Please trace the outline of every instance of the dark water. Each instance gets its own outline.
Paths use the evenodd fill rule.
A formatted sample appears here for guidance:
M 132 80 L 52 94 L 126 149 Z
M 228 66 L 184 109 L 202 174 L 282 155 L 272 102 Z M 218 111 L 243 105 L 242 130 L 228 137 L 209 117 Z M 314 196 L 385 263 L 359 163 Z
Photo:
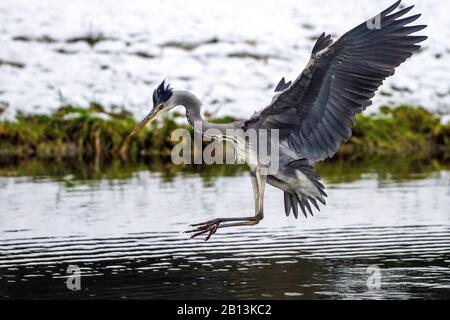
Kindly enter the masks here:
M 349 167 L 339 171 L 322 169 L 329 196 L 328 205 L 313 218 L 303 219 L 285 218 L 282 206 L 282 192 L 268 186 L 266 197 L 266 218 L 259 226 L 221 231 L 208 242 L 188 239 L 183 232 L 188 224 L 222 216 L 245 216 L 253 213 L 253 198 L 250 180 L 245 172 L 209 177 L 197 173 L 167 174 L 142 170 L 120 178 L 81 180 L 74 174 L 21 176 L 14 173 L 0 178 L 0 298 L 111 298 L 115 299 L 200 298 L 363 299 L 450 298 L 450 172 L 445 170 L 407 170 L 397 177 L 398 171 L 387 163 L 384 167 L 362 169 Z M 81 291 L 69 291 L 66 285 L 68 265 L 78 265 L 81 269 Z M 379 288 L 368 285 L 373 269 L 379 270 Z

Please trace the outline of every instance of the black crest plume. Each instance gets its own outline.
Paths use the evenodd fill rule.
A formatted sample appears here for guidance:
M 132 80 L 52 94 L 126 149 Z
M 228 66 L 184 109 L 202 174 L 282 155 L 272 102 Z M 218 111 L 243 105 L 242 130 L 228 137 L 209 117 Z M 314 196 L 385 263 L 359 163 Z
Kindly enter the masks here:
M 156 105 L 160 103 L 165 102 L 171 97 L 173 93 L 173 89 L 171 87 L 170 89 L 170 84 L 165 85 L 165 80 L 163 80 L 161 84 L 154 90 L 153 95 L 153 104 Z

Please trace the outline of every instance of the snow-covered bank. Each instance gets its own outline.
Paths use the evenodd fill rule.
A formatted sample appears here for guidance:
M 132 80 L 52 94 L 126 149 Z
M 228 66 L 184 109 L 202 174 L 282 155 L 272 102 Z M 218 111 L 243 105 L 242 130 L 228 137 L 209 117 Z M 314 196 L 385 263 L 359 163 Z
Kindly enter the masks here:
M 37 113 L 45 113 L 61 105 L 61 99 L 80 105 L 95 101 L 107 106 L 125 106 L 139 117 L 150 107 L 152 90 L 164 78 L 170 79 L 173 87 L 191 90 L 203 99 L 206 110 L 223 115 L 247 116 L 270 101 L 274 85 L 284 76 L 291 79 L 297 76 L 306 62 L 315 39 L 323 30 L 338 36 L 391 4 L 393 0 L 371 1 L 344 0 L 220 1 L 199 0 L 188 2 L 180 0 L 151 1 L 147 0 L 86 0 L 68 1 L 46 0 L 1 0 L 0 8 L 0 106 L 7 107 L 4 117 L 11 117 L 19 110 Z M 446 39 L 450 38 L 449 2 L 445 0 L 407 0 L 404 5 L 417 4 L 414 13 L 424 13 L 419 22 L 430 25 L 423 33 L 429 36 L 423 50 L 398 69 L 397 74 L 386 82 L 375 99 L 374 109 L 384 103 L 392 104 L 407 103 L 423 106 L 431 110 L 450 115 L 450 44 Z

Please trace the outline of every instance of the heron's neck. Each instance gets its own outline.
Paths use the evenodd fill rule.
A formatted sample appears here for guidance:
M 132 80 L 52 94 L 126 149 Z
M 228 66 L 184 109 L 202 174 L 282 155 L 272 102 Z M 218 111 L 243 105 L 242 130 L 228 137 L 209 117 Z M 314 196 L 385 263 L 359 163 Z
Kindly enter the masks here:
M 180 90 L 176 90 L 173 94 L 173 97 L 175 105 L 181 105 L 185 107 L 186 111 L 186 115 L 190 125 L 195 129 L 197 129 L 202 133 L 209 129 L 215 129 L 220 131 L 225 136 L 225 130 L 229 128 L 233 128 L 233 124 L 219 124 L 211 123 L 202 118 L 201 113 L 201 107 L 202 105 L 200 101 L 196 96 L 189 92 Z
M 177 90 L 173 92 L 173 97 L 174 101 L 173 102 L 174 105 L 181 105 L 185 107 L 186 111 L 186 116 L 191 126 L 195 124 L 206 122 L 201 115 L 201 103 L 199 99 L 194 95 L 186 91 Z

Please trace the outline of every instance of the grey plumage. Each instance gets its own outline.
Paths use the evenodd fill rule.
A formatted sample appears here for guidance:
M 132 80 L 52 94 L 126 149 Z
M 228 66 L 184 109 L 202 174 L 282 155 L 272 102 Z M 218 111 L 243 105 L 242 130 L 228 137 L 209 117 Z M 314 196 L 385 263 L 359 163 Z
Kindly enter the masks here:
M 286 140 L 290 148 L 301 158 L 306 158 L 313 161 L 320 161 L 332 156 L 336 153 L 341 143 L 347 141 L 351 135 L 350 127 L 355 121 L 355 115 L 369 106 L 375 93 L 386 78 L 394 74 L 394 69 L 421 47 L 417 44 L 425 40 L 426 36 L 412 36 L 411 34 L 424 29 L 425 25 L 406 26 L 419 18 L 420 14 L 400 19 L 413 8 L 413 6 L 391 13 L 399 6 L 400 0 L 379 14 L 381 29 L 369 29 L 366 22 L 349 31 L 334 43 L 329 35 L 321 34 L 312 51 L 311 59 L 307 67 L 288 89 L 279 94 L 270 105 L 247 121 L 246 128 L 258 128 L 279 129 L 281 137 Z
M 376 92 L 386 78 L 393 75 L 397 67 L 421 47 L 417 45 L 428 37 L 410 35 L 424 29 L 425 25 L 407 26 L 419 18 L 420 14 L 404 17 L 414 6 L 394 12 L 400 5 L 400 0 L 379 14 L 380 28 L 370 29 L 366 21 L 342 36 L 337 42 L 333 43 L 331 36 L 322 33 L 313 47 L 310 61 L 304 71 L 290 86 L 286 86 L 284 77 L 275 90 L 282 92 L 275 97 L 270 105 L 250 118 L 244 125 L 245 128 L 256 128 L 279 129 L 281 138 L 300 160 L 293 161 L 289 164 L 299 170 L 313 183 L 321 196 L 327 196 L 318 176 L 313 171 L 314 163 L 332 156 L 337 152 L 341 144 L 349 139 L 352 133 L 351 127 L 355 122 L 355 115 L 369 106 Z M 287 215 L 294 207 L 294 217 L 298 215 L 296 208 L 298 204 L 305 215 L 305 208 L 312 214 L 310 203 L 319 210 L 316 200 L 326 204 L 322 197 L 298 196 L 294 191 L 288 197 L 285 190 L 285 211 Z
M 287 82 L 283 77 L 276 87 L 272 102 L 265 108 L 248 119 L 226 124 L 210 123 L 201 117 L 201 101 L 187 91 L 173 90 L 163 82 L 158 86 L 153 95 L 154 106 L 146 118 L 133 130 L 132 135 L 163 111 L 167 111 L 178 105 L 183 105 L 186 109 L 186 115 L 190 124 L 200 122 L 202 126 L 202 133 L 211 137 L 206 130 L 215 128 L 214 138 L 231 140 L 235 143 L 237 154 L 249 154 L 257 160 L 249 163 L 253 188 L 255 196 L 255 216 L 242 218 L 221 218 L 193 225 L 194 229 L 188 231 L 195 237 L 207 233 L 206 240 L 220 228 L 258 224 L 263 218 L 263 208 L 264 188 L 266 183 L 274 186 L 284 192 L 284 207 L 286 216 L 293 212 L 294 218 L 298 218 L 300 208 L 304 216 L 313 215 L 313 208 L 320 211 L 317 201 L 325 205 L 326 191 L 314 169 L 316 163 L 334 155 L 338 150 L 341 144 L 349 139 L 352 133 L 351 127 L 355 122 L 355 115 L 369 106 L 376 92 L 386 78 L 393 75 L 396 68 L 420 48 L 418 44 L 425 40 L 425 36 L 412 35 L 427 27 L 423 25 L 409 25 L 420 17 L 420 15 L 405 16 L 414 6 L 395 11 L 401 5 L 399 1 L 377 15 L 379 19 L 369 20 L 350 30 L 335 42 L 325 33 L 321 34 L 313 47 L 309 63 L 296 80 Z M 277 129 L 279 133 L 279 169 L 276 173 L 262 174 L 260 170 L 263 165 L 255 146 L 228 134 L 226 129 L 257 129 Z M 374 25 L 378 20 L 381 25 Z

